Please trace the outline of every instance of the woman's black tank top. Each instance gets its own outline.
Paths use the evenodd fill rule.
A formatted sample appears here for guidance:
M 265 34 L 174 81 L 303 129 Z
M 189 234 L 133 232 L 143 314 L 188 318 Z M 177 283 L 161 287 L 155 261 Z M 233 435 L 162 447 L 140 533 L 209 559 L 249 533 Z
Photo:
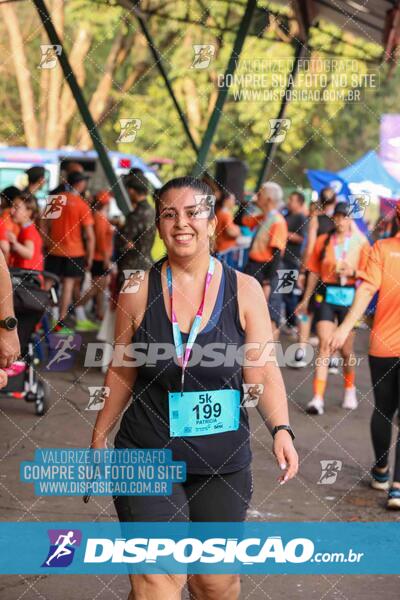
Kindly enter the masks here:
M 179 437 L 169 437 L 169 424 L 168 392 L 180 391 L 181 379 L 181 369 L 176 363 L 172 327 L 165 308 L 161 282 L 162 259 L 150 269 L 147 305 L 144 317 L 132 340 L 134 345 L 140 344 L 143 349 L 148 344 L 168 344 L 174 357 L 152 358 L 147 350 L 147 363 L 136 367 L 138 372 L 133 391 L 133 400 L 123 415 L 120 428 L 115 439 L 115 447 L 162 448 L 171 448 L 174 460 L 185 461 L 188 473 L 203 474 L 236 472 L 249 465 L 251 458 L 249 426 L 246 408 L 241 405 L 239 426 L 238 430 L 201 436 Z M 243 396 L 243 380 L 241 362 L 235 359 L 235 353 L 245 342 L 245 333 L 240 323 L 237 296 L 237 277 L 234 269 L 222 262 L 223 270 L 218 297 L 212 314 L 206 326 L 198 335 L 195 341 L 196 353 L 203 352 L 203 359 L 190 362 L 185 371 L 185 391 L 201 391 L 227 389 L 239 390 L 242 404 Z M 213 351 L 208 347 L 206 356 L 203 349 L 209 344 L 215 345 Z M 188 334 L 182 333 L 183 344 L 187 342 Z M 213 357 L 220 360 L 212 362 Z

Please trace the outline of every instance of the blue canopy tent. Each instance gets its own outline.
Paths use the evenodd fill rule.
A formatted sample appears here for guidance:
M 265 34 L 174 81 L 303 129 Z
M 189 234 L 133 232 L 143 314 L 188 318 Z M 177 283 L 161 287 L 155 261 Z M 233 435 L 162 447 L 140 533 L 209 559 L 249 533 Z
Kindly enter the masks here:
M 365 193 L 370 195 L 372 199 L 385 198 L 396 198 L 400 197 L 400 182 L 398 181 L 387 172 L 376 152 L 372 150 L 367 153 L 351 165 L 335 173 L 327 171 L 311 170 L 306 171 L 311 187 L 318 192 L 324 187 L 328 186 L 333 188 L 336 192 L 339 200 L 348 200 L 350 194 L 358 194 Z M 367 228 L 364 218 L 360 217 L 355 220 L 361 231 L 366 234 Z
M 347 182 L 352 193 L 357 193 L 361 191 L 368 192 L 376 196 L 390 198 L 398 198 L 400 195 L 400 182 L 387 172 L 378 155 L 375 151 L 371 150 L 353 164 L 339 171 L 337 174 Z

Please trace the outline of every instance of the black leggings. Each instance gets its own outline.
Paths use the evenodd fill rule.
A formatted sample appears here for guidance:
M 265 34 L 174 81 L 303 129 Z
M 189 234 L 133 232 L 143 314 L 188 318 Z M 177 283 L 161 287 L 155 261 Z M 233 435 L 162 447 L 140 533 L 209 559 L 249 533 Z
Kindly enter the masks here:
M 369 356 L 369 362 L 374 393 L 375 407 L 371 421 L 371 432 L 377 467 L 384 468 L 388 463 L 388 459 L 391 441 L 391 436 L 392 422 L 395 412 L 398 411 L 398 419 L 400 415 L 400 357 L 379 357 Z M 400 430 L 399 432 L 396 445 L 395 462 L 395 467 L 393 477 L 393 481 L 400 482 Z

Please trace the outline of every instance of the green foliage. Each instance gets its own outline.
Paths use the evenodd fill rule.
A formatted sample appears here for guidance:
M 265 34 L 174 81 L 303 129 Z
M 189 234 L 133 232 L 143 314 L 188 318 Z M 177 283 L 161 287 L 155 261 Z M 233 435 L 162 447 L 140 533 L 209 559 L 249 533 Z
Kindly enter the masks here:
M 314 68 L 315 82 L 306 81 L 301 69 L 295 87 L 296 92 L 309 91 L 308 98 L 295 99 L 289 104 L 285 116 L 292 122 L 285 140 L 277 147 L 271 176 L 287 187 L 305 183 L 304 168 L 322 168 L 334 170 L 352 162 L 368 149 L 377 147 L 379 140 L 379 123 L 382 112 L 398 112 L 396 92 L 399 81 L 398 69 L 387 81 L 387 66 L 378 65 L 383 51 L 381 47 L 343 32 L 332 23 L 322 22 L 311 30 L 309 58 L 336 61 L 336 67 Z M 141 118 L 142 125 L 133 144 L 119 144 L 118 150 L 137 154 L 148 160 L 154 156 L 174 158 L 175 166 L 165 168 L 164 175 L 188 173 L 194 165 L 195 157 L 159 72 L 143 42 L 137 21 L 127 19 L 128 11 L 120 6 L 89 0 L 66 1 L 65 48 L 69 51 L 80 25 L 89 28 L 94 40 L 85 62 L 86 77 L 84 93 L 89 102 L 97 86 L 113 41 L 118 32 L 134 32 L 134 39 L 127 60 L 114 72 L 111 98 L 116 102 L 99 129 L 109 149 L 117 149 L 120 118 Z M 248 37 L 238 66 L 236 83 L 230 87 L 227 100 L 208 158 L 210 172 L 216 157 L 235 156 L 246 160 L 250 167 L 248 187 L 255 184 L 270 130 L 269 119 L 277 117 L 280 104 L 279 92 L 284 90 L 294 53 L 291 44 L 277 41 L 276 36 L 284 37 L 284 28 L 279 25 L 280 17 L 289 23 L 290 9 L 268 3 L 281 15 L 261 38 Z M 212 16 L 199 8 L 189 16 L 204 21 L 205 27 L 187 25 L 154 16 L 147 21 L 170 78 L 178 100 L 188 118 L 191 130 L 198 145 L 206 128 L 218 89 L 217 78 L 224 73 L 235 37 L 230 31 L 218 38 L 214 25 L 239 22 L 246 2 L 241 0 L 229 3 L 229 14 L 226 1 L 206 3 Z M 15 124 L 20 122 L 18 94 L 12 69 L 9 64 L 1 70 L 0 97 L 3 118 L 0 125 L 0 139 L 6 143 L 24 144 L 23 134 Z M 37 34 L 26 37 L 27 54 L 33 78 L 34 91 L 38 96 L 37 56 L 41 39 L 39 22 L 33 7 L 22 4 L 19 16 L 22 31 L 28 22 Z M 335 93 L 345 60 L 352 60 L 352 66 L 345 69 L 347 80 L 338 84 L 345 93 L 351 91 L 350 78 L 357 82 L 360 98 L 352 102 L 347 99 L 316 99 L 316 93 L 321 89 L 321 78 L 326 75 L 326 90 Z M 208 69 L 193 69 L 193 44 L 212 44 L 216 49 Z M 163 2 L 170 15 L 181 19 L 188 15 L 188 2 Z M 138 63 L 148 63 L 148 69 L 129 90 L 123 90 L 124 83 Z M 66 143 L 74 144 L 81 117 L 76 113 Z M 364 85 L 363 75 L 379 72 L 380 86 Z M 244 91 L 260 91 L 267 96 L 245 96 Z M 253 83 L 256 73 L 263 77 L 262 84 Z M 153 1 L 146 4 L 152 9 L 159 3 Z M 267 71 L 256 64 L 268 63 Z M 249 79 L 245 85 L 240 78 L 247 75 Z M 4 25 L 0 25 L 5 37 Z

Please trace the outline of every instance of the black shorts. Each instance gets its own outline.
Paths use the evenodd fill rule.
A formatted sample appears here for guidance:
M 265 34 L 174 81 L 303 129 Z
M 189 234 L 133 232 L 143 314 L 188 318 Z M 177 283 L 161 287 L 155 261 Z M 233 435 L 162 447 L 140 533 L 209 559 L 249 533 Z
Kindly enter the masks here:
M 316 304 L 315 307 L 314 318 L 316 324 L 320 321 L 330 321 L 339 325 L 343 322 L 351 306 L 347 307 L 333 304 L 323 301 L 319 304 Z
M 100 277 L 109 273 L 109 269 L 104 268 L 104 261 L 100 260 L 93 260 L 91 271 L 92 276 L 95 277 Z
M 85 256 L 75 257 L 67 257 L 52 255 L 48 255 L 45 260 L 45 270 L 55 274 L 62 278 L 64 277 L 75 278 L 82 278 L 85 273 Z
M 271 288 L 268 303 L 268 307 L 271 320 L 279 327 L 280 325 L 281 317 L 282 295 L 275 292 L 279 279 L 277 273 L 273 273 L 272 277 L 267 276 L 269 269 L 269 264 L 256 261 L 249 259 L 244 272 L 254 277 L 262 286 L 267 280 Z
M 248 259 L 244 272 L 256 278 L 262 286 L 264 281 L 269 280 L 269 277 L 266 277 L 265 271 L 267 270 L 269 266 L 268 263 L 264 263 L 252 260 L 253 259 Z
M 155 496 L 114 496 L 114 502 L 119 520 L 123 522 L 170 522 L 174 521 L 213 522 L 240 522 L 244 521 L 253 490 L 251 467 L 249 466 L 237 472 L 220 475 L 206 475 L 188 474 L 185 482 L 173 484 L 173 490 L 171 495 Z

